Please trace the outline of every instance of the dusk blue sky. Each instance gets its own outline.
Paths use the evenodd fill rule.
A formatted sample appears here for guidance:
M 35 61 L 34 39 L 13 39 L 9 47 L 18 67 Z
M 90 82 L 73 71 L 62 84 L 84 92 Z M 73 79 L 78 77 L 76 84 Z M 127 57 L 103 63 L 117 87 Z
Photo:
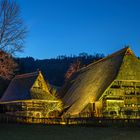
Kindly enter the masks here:
M 110 54 L 122 48 L 126 45 L 131 45 L 132 50 L 136 53 L 137 56 L 140 56 L 140 0 L 17 0 L 18 4 L 20 5 L 21 9 L 22 16 L 24 20 L 28 27 L 29 32 L 27 37 L 24 52 L 16 55 L 22 57 L 31 56 L 40 59 L 56 57 L 59 55 L 69 55 L 73 54 L 77 55 L 82 52 L 85 52 L 90 54 L 99 53 L 103 53 L 106 55 Z

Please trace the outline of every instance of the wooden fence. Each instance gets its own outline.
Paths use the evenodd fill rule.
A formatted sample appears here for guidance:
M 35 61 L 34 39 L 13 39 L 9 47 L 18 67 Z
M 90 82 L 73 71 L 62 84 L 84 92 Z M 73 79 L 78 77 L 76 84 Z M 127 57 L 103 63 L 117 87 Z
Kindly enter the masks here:
M 139 127 L 140 125 L 140 119 L 117 119 L 101 118 L 37 118 L 16 116 L 4 115 L 0 114 L 0 122 L 3 123 L 26 123 L 30 124 L 34 123 L 39 124 L 58 125 L 56 124 L 65 125 L 79 125 L 96 126 L 132 126 L 136 127 L 135 126 Z

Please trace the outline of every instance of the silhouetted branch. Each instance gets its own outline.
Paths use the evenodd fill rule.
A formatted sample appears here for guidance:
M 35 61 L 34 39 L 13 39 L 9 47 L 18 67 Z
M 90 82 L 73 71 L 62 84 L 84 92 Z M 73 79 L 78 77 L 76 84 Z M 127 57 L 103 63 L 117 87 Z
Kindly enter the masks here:
M 19 7 L 14 0 L 1 0 L 0 3 L 0 50 L 2 50 L 11 54 L 14 54 L 15 52 L 22 51 L 24 46 L 25 37 L 27 32 L 27 27 L 25 26 L 23 21 L 21 17 L 20 16 L 20 11 Z

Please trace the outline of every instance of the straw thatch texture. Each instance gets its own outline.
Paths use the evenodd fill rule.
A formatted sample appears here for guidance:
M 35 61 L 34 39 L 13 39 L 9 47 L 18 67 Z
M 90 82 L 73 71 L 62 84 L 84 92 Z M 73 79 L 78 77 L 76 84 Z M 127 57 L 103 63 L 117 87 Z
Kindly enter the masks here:
M 64 97 L 63 98 L 64 103 L 65 107 L 69 107 L 69 108 L 64 115 L 71 114 L 69 115 L 74 115 L 78 114 L 85 108 L 88 103 L 93 103 L 98 100 L 105 91 L 114 80 L 118 77 L 118 79 L 129 79 L 128 73 L 124 71 L 127 71 L 127 69 L 131 69 L 132 66 L 128 66 L 133 63 L 134 59 L 136 60 L 133 65 L 135 67 L 131 70 L 130 70 L 129 74 L 133 73 L 134 69 L 137 69 L 136 70 L 136 76 L 138 73 L 140 78 L 140 63 L 139 61 L 131 51 L 129 48 L 125 48 L 109 56 L 94 63 L 93 63 L 77 72 L 65 86 L 63 90 Z M 119 71 L 123 73 L 125 73 L 123 78 L 120 74 Z M 122 70 L 124 66 L 125 67 L 126 67 L 124 70 Z M 136 77 L 131 78 L 136 80 Z M 128 63 L 128 64 L 127 68 L 126 65 L 126 63 Z
M 51 95 L 44 79 L 41 73 L 42 72 L 33 72 L 35 73 L 31 73 L 19 75 L 15 76 L 11 82 L 9 86 L 1 99 L 1 101 L 5 102 L 10 101 L 24 100 L 35 99 L 45 99 L 47 98 L 48 100 L 48 96 L 51 97 L 53 96 Z M 42 85 L 42 87 L 39 87 L 38 84 Z M 40 81 L 37 80 L 40 79 Z

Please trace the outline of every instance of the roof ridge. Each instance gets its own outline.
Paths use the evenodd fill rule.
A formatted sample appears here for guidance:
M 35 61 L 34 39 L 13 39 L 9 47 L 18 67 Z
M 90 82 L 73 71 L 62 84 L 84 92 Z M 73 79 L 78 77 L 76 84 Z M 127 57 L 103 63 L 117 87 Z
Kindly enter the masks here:
M 16 75 L 14 78 L 14 79 L 25 78 L 32 76 L 38 75 L 40 73 L 37 71 L 35 72 L 28 73 Z
M 130 47 L 126 47 L 122 49 L 117 51 L 116 52 L 105 57 L 94 62 L 93 62 L 85 67 L 82 68 L 77 71 L 78 72 L 82 70 L 91 66 L 92 65 L 94 65 L 102 61 L 104 61 L 110 58 L 112 58 L 112 57 L 121 53 L 124 52 L 128 52 L 127 51 L 129 48 L 131 51 Z M 126 53 L 124 53 L 124 54 L 125 54 Z

